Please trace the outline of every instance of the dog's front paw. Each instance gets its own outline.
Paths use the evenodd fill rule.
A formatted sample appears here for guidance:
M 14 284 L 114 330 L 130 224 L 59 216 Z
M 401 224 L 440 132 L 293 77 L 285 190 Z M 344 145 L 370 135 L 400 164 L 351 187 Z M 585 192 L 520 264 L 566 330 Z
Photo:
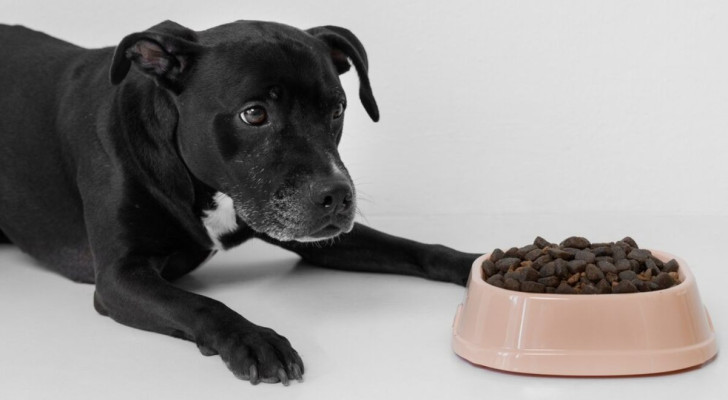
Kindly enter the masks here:
M 237 331 L 224 334 L 224 337 L 218 338 L 214 351 L 218 352 L 225 363 L 235 376 L 241 379 L 248 380 L 254 385 L 260 382 L 273 383 L 280 382 L 287 386 L 290 380 L 302 381 L 304 370 L 303 362 L 288 340 L 271 329 L 256 326 L 246 327 Z M 204 355 L 212 350 L 207 346 L 199 346 Z

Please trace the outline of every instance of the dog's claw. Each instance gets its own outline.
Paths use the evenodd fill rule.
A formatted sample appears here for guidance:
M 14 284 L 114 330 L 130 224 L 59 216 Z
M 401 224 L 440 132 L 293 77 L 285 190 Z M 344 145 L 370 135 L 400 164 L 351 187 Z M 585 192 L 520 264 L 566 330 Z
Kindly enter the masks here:
M 293 378 L 297 380 L 298 382 L 302 382 L 303 380 L 302 372 L 300 367 L 298 364 L 294 364 L 292 368 L 293 370 Z
M 249 379 L 251 384 L 256 385 L 259 383 L 259 379 L 257 367 L 256 365 L 251 365 L 249 369 Z
M 287 373 L 281 368 L 279 368 L 277 374 L 280 381 L 284 386 L 288 386 L 289 384 L 289 379 Z

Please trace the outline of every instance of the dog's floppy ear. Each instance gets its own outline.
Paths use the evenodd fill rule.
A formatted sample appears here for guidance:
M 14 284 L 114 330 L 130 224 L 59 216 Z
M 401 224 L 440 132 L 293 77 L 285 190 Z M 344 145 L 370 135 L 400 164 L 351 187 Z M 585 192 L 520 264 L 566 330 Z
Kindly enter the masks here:
M 176 93 L 181 92 L 183 79 L 190 69 L 201 49 L 197 42 L 197 37 L 194 31 L 168 20 L 152 27 L 145 31 L 131 34 L 125 37 L 116 48 L 112 61 L 110 71 L 111 83 L 116 85 L 124 79 L 133 63 L 140 71 L 154 79 L 157 84 Z
M 347 29 L 335 26 L 322 26 L 309 29 L 306 31 L 310 34 L 326 43 L 329 47 L 331 51 L 331 58 L 339 74 L 343 74 L 351 68 L 348 59 L 351 59 L 357 71 L 360 82 L 360 86 L 359 95 L 364 107 L 371 118 L 375 122 L 379 120 L 379 113 L 377 105 L 373 95 L 368 75 L 368 62 L 367 55 L 362 44 L 354 34 Z

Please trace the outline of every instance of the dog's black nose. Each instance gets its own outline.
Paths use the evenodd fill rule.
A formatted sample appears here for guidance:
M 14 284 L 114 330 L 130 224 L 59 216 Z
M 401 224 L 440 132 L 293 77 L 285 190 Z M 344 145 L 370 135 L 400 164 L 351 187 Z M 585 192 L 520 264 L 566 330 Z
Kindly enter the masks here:
M 352 189 L 349 183 L 343 179 L 335 179 L 318 182 L 311 186 L 310 193 L 312 201 L 322 213 L 326 215 L 331 214 L 340 214 L 349 210 L 353 203 L 353 198 Z

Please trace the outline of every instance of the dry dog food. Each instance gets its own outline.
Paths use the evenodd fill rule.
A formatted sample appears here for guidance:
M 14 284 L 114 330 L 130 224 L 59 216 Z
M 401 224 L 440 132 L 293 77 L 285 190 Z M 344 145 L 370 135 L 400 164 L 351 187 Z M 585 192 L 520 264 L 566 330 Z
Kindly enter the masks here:
M 506 289 L 526 292 L 568 294 L 600 294 L 645 292 L 669 288 L 680 283 L 678 275 L 678 262 L 673 259 L 667 262 L 663 262 L 651 254 L 649 250 L 639 248 L 636 242 L 630 236 L 616 242 L 602 243 L 592 243 L 585 238 L 573 236 L 556 245 L 538 236 L 533 243 L 520 248 L 514 247 L 507 250 L 495 249 L 482 264 L 483 278 L 489 284 Z

